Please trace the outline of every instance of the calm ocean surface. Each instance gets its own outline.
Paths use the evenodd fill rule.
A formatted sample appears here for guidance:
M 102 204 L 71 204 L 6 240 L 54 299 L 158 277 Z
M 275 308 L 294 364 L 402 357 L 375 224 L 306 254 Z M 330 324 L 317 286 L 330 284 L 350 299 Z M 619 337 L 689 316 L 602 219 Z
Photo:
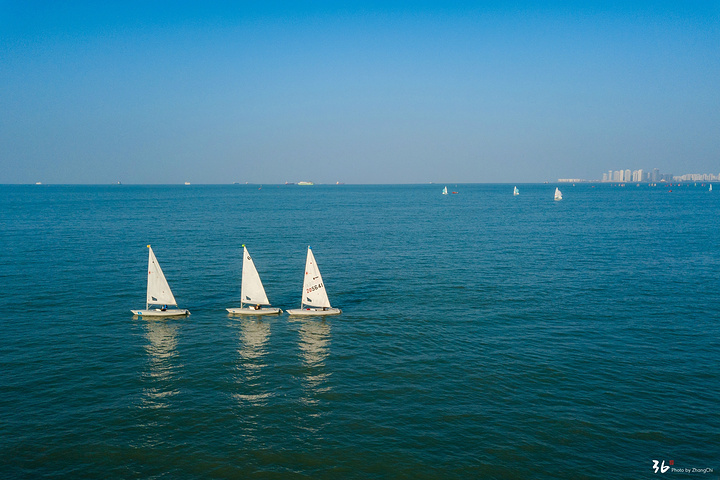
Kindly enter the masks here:
M 555 185 L 519 185 L 520 196 L 512 197 L 512 185 L 447 185 L 459 195 L 440 195 L 443 185 L 363 186 L 0 186 L 0 476 L 4 478 L 182 478 L 566 479 L 652 478 L 654 459 L 678 469 L 713 469 L 712 474 L 666 472 L 661 478 L 719 478 L 720 466 L 720 191 L 691 183 L 677 187 L 564 185 L 562 202 L 552 201 Z M 242 243 L 248 246 L 272 303 L 284 309 L 299 307 L 307 245 L 312 246 L 332 303 L 345 313 L 325 319 L 257 318 L 228 317 L 225 307 L 239 306 Z M 137 320 L 129 310 L 145 307 L 147 245 L 151 243 L 180 307 L 193 312 L 187 319 Z

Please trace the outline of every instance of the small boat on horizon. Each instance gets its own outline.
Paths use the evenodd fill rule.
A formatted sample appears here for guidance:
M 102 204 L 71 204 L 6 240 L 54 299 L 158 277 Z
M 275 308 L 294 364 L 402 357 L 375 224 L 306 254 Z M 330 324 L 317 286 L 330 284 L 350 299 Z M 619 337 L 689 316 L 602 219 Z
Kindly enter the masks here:
M 134 315 L 145 317 L 158 317 L 185 316 L 191 313 L 186 309 L 169 309 L 168 306 L 173 306 L 177 307 L 177 303 L 171 291 L 166 279 L 150 245 L 147 245 L 149 252 L 148 275 L 146 301 L 146 308 L 143 310 L 131 310 Z M 159 307 L 151 309 L 150 305 L 155 305 Z
M 314 185 L 314 183 L 310 181 L 301 181 L 297 183 L 297 185 L 304 186 L 309 186 Z

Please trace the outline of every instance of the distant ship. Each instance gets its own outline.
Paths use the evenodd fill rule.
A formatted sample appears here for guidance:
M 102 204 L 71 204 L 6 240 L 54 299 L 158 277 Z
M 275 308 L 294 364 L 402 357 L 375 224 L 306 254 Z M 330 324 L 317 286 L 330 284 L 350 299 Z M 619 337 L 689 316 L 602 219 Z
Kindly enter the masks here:
M 297 184 L 303 186 L 314 185 L 314 183 L 309 181 L 301 181 Z

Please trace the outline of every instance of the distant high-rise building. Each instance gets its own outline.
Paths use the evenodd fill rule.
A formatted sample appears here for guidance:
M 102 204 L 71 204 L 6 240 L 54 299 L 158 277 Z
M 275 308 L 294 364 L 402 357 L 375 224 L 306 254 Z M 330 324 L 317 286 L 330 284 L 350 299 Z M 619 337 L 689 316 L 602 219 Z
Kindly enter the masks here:
M 642 182 L 645 181 L 644 174 L 644 173 L 643 169 L 640 169 L 636 172 L 638 172 L 638 182 Z
M 624 180 L 625 182 L 629 182 L 632 181 L 632 174 L 631 170 L 627 169 L 625 171 Z
M 661 180 L 660 175 L 660 173 L 658 168 L 654 168 L 652 171 L 651 177 L 651 181 L 653 182 L 657 182 Z
M 614 171 L 610 170 L 608 172 L 608 180 L 606 180 L 610 182 L 613 181 L 613 172 Z

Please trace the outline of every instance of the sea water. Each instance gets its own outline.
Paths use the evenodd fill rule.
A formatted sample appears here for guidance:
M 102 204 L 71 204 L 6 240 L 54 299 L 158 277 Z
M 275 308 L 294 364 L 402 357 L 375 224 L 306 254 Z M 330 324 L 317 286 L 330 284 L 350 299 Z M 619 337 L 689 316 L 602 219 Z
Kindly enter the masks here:
M 554 185 L 519 185 L 520 196 L 512 196 L 513 185 L 448 185 L 459 194 L 441 195 L 443 185 L 0 186 L 0 477 L 5 478 L 427 478 L 467 479 L 648 478 L 662 467 L 712 469 L 703 479 L 720 473 L 720 189 L 710 193 L 706 184 L 679 185 L 561 185 L 563 201 L 553 201 Z M 331 303 L 344 313 L 330 318 L 232 317 L 224 309 L 239 306 L 243 243 L 249 248 L 272 305 L 286 309 L 300 306 L 306 248 L 312 245 Z M 135 319 L 129 310 L 145 307 L 147 244 L 151 244 L 180 306 L 193 312 L 188 318 Z

